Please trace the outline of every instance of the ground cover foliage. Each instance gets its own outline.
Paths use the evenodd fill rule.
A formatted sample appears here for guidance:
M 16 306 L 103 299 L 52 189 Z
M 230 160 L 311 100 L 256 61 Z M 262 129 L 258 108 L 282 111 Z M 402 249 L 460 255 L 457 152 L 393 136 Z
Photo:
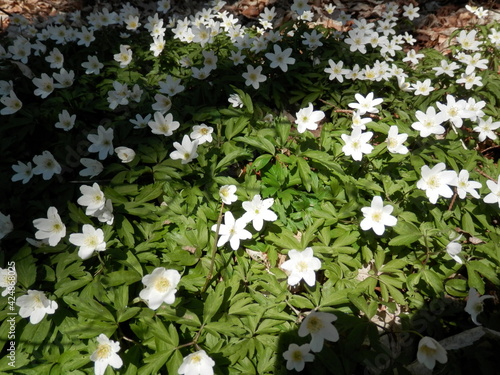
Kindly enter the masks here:
M 407 373 L 406 366 L 418 359 L 440 373 L 459 373 L 480 367 L 483 373 L 495 373 L 494 343 L 484 341 L 473 349 L 446 351 L 446 363 L 432 342 L 480 325 L 499 331 L 498 302 L 500 255 L 500 169 L 497 164 L 500 84 L 498 73 L 500 25 L 475 25 L 451 35 L 452 53 L 446 56 L 434 50 L 413 51 L 411 31 L 415 8 L 389 5 L 380 20 L 352 19 L 330 6 L 322 10 L 296 0 L 292 5 L 293 19 L 280 23 L 268 8 L 257 25 L 243 27 L 217 3 L 189 16 L 175 14 L 163 0 L 150 10 L 132 6 L 59 16 L 36 28 L 19 17 L 11 20 L 11 33 L 3 37 L 0 49 L 1 131 L 1 217 L 3 293 L 0 332 L 3 352 L 15 341 L 15 364 L 6 356 L 0 360 L 0 371 L 21 374 L 197 374 L 280 374 L 298 370 L 314 374 Z M 343 22 L 339 31 L 309 22 L 320 14 Z M 15 339 L 9 338 L 11 311 L 15 313 Z M 421 337 L 427 337 L 427 349 L 418 348 Z M 17 279 L 8 279 L 15 264 Z

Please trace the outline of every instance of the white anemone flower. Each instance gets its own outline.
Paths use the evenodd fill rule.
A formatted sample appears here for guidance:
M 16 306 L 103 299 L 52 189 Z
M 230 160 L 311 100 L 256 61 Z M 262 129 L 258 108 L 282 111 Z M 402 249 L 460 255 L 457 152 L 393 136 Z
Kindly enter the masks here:
M 269 209 L 274 203 L 274 198 L 269 198 L 262 200 L 261 196 L 258 194 L 253 197 L 252 201 L 246 201 L 242 203 L 242 207 L 247 211 L 243 214 L 242 219 L 247 222 L 251 222 L 255 230 L 259 231 L 262 229 L 264 221 L 273 221 L 277 220 L 277 216 L 274 212 Z
M 60 174 L 62 170 L 60 164 L 56 161 L 54 157 L 50 151 L 43 151 L 41 155 L 37 155 L 33 157 L 33 162 L 36 164 L 32 171 L 34 175 L 42 175 L 44 180 L 49 180 L 55 174 Z
M 120 369 L 123 364 L 123 362 L 119 355 L 117 354 L 120 349 L 119 342 L 111 340 L 104 334 L 100 334 L 97 339 L 98 345 L 96 350 L 91 354 L 90 359 L 91 361 L 95 362 L 94 369 L 95 375 L 103 375 L 105 372 L 108 365 L 116 369 Z
M 238 250 L 240 246 L 240 240 L 250 239 L 252 236 L 250 232 L 244 228 L 247 223 L 241 218 L 235 220 L 233 214 L 229 211 L 224 214 L 224 224 L 221 224 L 219 230 L 219 239 L 216 246 L 222 246 L 229 241 L 232 250 Z M 217 224 L 214 224 L 211 229 L 215 232 L 217 229 Z
M 24 318 L 29 318 L 31 324 L 37 324 L 43 319 L 46 314 L 53 314 L 58 307 L 58 304 L 54 301 L 50 300 L 45 296 L 44 292 L 35 290 L 28 290 L 26 295 L 18 297 L 16 301 L 16 305 L 20 307 L 19 315 Z
M 288 371 L 294 370 L 298 372 L 302 371 L 305 367 L 305 362 L 313 362 L 315 357 L 314 354 L 310 353 L 311 348 L 309 344 L 304 344 L 300 346 L 293 343 L 289 345 L 288 350 L 283 353 L 283 357 L 287 362 L 286 367 Z
M 105 204 L 105 197 L 98 184 L 95 183 L 91 186 L 84 185 L 80 187 L 80 191 L 82 194 L 82 196 L 78 198 L 77 203 L 82 206 L 86 206 L 86 215 L 94 215 L 95 212 L 102 209 Z
M 225 204 L 229 205 L 234 202 L 238 200 L 238 198 L 235 193 L 236 193 L 237 187 L 234 185 L 223 185 L 219 190 L 219 195 L 223 202 Z
M 282 269 L 289 272 L 288 280 L 288 284 L 292 286 L 296 285 L 303 279 L 307 285 L 313 287 L 316 281 L 316 276 L 315 272 L 321 268 L 321 261 L 317 258 L 313 256 L 313 249 L 309 247 L 301 251 L 293 249 L 288 252 L 288 256 L 290 259 L 284 262 L 281 266 Z
M 197 149 L 199 141 L 197 140 L 192 141 L 188 135 L 184 135 L 182 140 L 182 144 L 178 142 L 174 142 L 173 145 L 176 150 L 170 153 L 170 157 L 174 160 L 181 160 L 181 164 L 186 164 L 190 162 L 198 156 Z
M 69 242 L 76 246 L 79 246 L 78 255 L 83 260 L 90 258 L 94 251 L 104 251 L 106 248 L 106 243 L 104 240 L 104 232 L 99 228 L 97 229 L 88 224 L 84 224 L 82 229 L 82 233 L 76 233 L 70 234 Z
M 47 218 L 40 218 L 33 220 L 34 227 L 39 230 L 35 234 L 35 238 L 40 240 L 48 239 L 49 246 L 56 246 L 59 242 L 66 234 L 66 228 L 61 219 L 56 208 L 52 206 L 47 210 Z
M 181 278 L 180 274 L 177 270 L 171 269 L 166 269 L 163 267 L 154 268 L 153 273 L 143 276 L 142 281 L 145 287 L 139 294 L 140 298 L 146 301 L 149 308 L 156 311 L 164 302 L 170 304 L 174 303 L 175 299 L 176 288 Z
M 332 323 L 333 321 L 337 320 L 337 316 L 333 314 L 329 313 L 315 311 L 311 311 L 302 322 L 297 333 L 300 337 L 304 337 L 310 334 L 311 338 L 310 347 L 313 352 L 318 352 L 322 350 L 324 342 L 324 340 L 335 342 L 339 340 L 339 335 L 337 330 Z
M 130 148 L 124 146 L 120 146 L 114 149 L 115 152 L 122 163 L 130 163 L 135 158 L 136 154 L 134 150 Z
M 308 103 L 308 107 L 300 109 L 296 114 L 297 131 L 302 134 L 306 130 L 316 130 L 318 127 L 318 123 L 325 117 L 325 113 L 322 111 L 314 111 L 312 103 Z
M 490 295 L 486 295 L 480 296 L 480 295 L 475 288 L 470 288 L 469 292 L 466 306 L 465 311 L 470 314 L 473 322 L 477 325 L 482 325 L 477 321 L 477 317 L 483 310 L 483 302 L 485 299 L 494 298 L 494 297 Z
M 431 371 L 434 368 L 437 361 L 443 364 L 447 362 L 447 353 L 440 343 L 434 339 L 430 337 L 426 336 L 420 340 L 418 345 L 417 360 Z
M 453 191 L 449 186 L 456 186 L 458 178 L 456 171 L 452 171 L 445 170 L 446 166 L 443 162 L 437 164 L 431 169 L 426 165 L 422 166 L 421 171 L 422 178 L 417 183 L 417 188 L 424 190 L 431 203 L 435 204 L 440 196 L 447 198 L 451 198 L 453 195 Z
M 360 210 L 363 212 L 364 218 L 360 224 L 361 228 L 365 231 L 371 229 L 378 235 L 383 235 L 386 226 L 394 226 L 397 224 L 397 220 L 395 216 L 390 215 L 393 210 L 393 206 L 388 205 L 384 206 L 382 198 L 380 196 L 376 196 L 372 198 L 371 207 L 364 207 Z
M 198 351 L 187 356 L 183 358 L 183 361 L 178 370 L 179 375 L 214 375 L 213 367 L 215 363 L 206 353 L 203 349 Z

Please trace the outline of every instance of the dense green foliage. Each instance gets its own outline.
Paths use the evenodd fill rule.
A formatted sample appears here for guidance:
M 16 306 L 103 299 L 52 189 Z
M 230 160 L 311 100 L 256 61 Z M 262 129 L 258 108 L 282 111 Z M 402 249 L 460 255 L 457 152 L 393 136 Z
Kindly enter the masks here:
M 262 51 L 242 47 L 244 63 L 235 65 L 231 57 L 239 49 L 221 25 L 208 42 L 184 42 L 174 21 L 165 29 L 164 47 L 157 57 L 150 48 L 153 38 L 144 26 L 154 13 L 139 8 L 141 25 L 136 31 L 126 30 L 124 18 L 136 8 L 123 6 L 118 22 L 96 26 L 93 18 L 60 21 L 76 33 L 93 24 L 95 40 L 86 46 L 70 36 L 62 42 L 57 39 L 58 20 L 31 33 L 29 59 L 23 61 L 8 48 L 21 42 L 16 35 L 3 36 L 0 76 L 4 90 L 9 80 L 23 108 L 1 116 L 0 213 L 9 215 L 14 227 L 1 241 L 0 266 L 5 269 L 14 261 L 17 274 L 15 293 L 17 300 L 29 290 L 41 291 L 59 307 L 35 324 L 17 314 L 15 318 L 16 368 L 6 356 L 0 360 L 0 370 L 17 374 L 90 374 L 95 370 L 90 356 L 98 346 L 96 339 L 102 333 L 120 344 L 121 369 L 107 368 L 106 374 L 176 374 L 185 356 L 202 348 L 214 361 L 216 374 L 287 374 L 284 353 L 291 343 L 306 344 L 310 338 L 297 335 L 300 323 L 312 309 L 337 315 L 338 342 L 327 342 L 303 371 L 316 374 L 392 373 L 415 361 L 419 334 L 439 340 L 475 327 L 464 307 L 471 287 L 482 295 L 499 293 L 500 241 L 498 142 L 495 134 L 474 130 L 482 120 L 500 121 L 499 43 L 491 35 L 499 32 L 499 25 L 476 26 L 475 40 L 483 42 L 475 51 L 454 43 L 447 57 L 434 50 L 419 50 L 424 56 L 414 63 L 403 59 L 413 47 L 400 39 L 392 55 L 365 41 L 367 52 L 350 49 L 347 25 L 339 31 L 315 24 L 323 46 L 309 49 L 302 41 L 313 29 L 308 21 L 293 19 L 276 27 L 279 42 L 265 41 Z M 424 166 L 431 168 L 442 162 L 448 171 L 468 170 L 471 180 L 480 182 L 479 198 L 458 195 L 458 186 L 452 186 L 453 195 L 432 203 L 425 189 L 417 187 Z M 416 113 L 446 102 L 448 94 L 459 100 L 484 102 L 483 115 L 464 114 L 461 127 L 447 118 L 442 124 L 446 131 L 424 136 L 412 126 L 417 120 Z M 258 195 L 271 201 L 276 220 L 266 219 L 260 231 L 248 223 L 249 239 L 242 239 L 236 250 L 228 243 L 217 247 L 221 227 L 228 223 L 227 212 L 239 219 L 246 211 L 243 204 Z M 161 83 L 171 76 L 178 78 L 185 89 L 171 96 L 171 108 L 166 110 L 180 126 L 170 135 L 154 134 L 146 122 L 137 127 L 129 120 L 154 114 Z M 384 101 L 364 115 L 372 149 L 357 160 L 345 153 L 346 135 L 351 135 L 356 94 L 366 97 L 370 93 Z M 160 266 L 181 274 L 174 302 L 152 310 L 139 295 L 146 285 L 141 280 Z M 95 177 L 81 176 L 81 158 L 98 159 L 87 136 L 97 134 L 98 125 L 113 131 L 112 147 L 125 146 L 135 151 L 135 159 L 123 164 L 115 152 L 100 159 L 105 169 Z M 282 265 L 290 251 L 310 248 L 321 262 L 313 286 L 302 282 L 291 287 Z M 61 72 L 45 59 L 55 47 L 63 54 L 65 71 L 74 71 L 74 82 L 67 87 L 56 88 L 43 99 L 32 79 Z M 28 182 L 12 181 L 14 164 L 27 162 L 48 150 L 63 169 L 49 178 L 36 173 Z M 361 228 L 363 211 L 377 195 L 392 208 L 397 225 L 386 225 L 382 235 Z M 480 346 L 478 360 L 460 350 L 449 350 L 447 364 L 437 364 L 443 373 L 468 373 L 466 368 L 456 369 L 462 358 L 493 373 L 496 367 L 490 343 Z M 56 207 L 67 232 L 54 246 L 31 240 L 37 231 L 34 219 L 46 218 L 49 207 Z M 197 145 L 196 157 L 184 163 L 170 155 L 181 140 L 202 122 L 213 129 L 213 141 Z M 81 187 L 97 184 L 112 204 L 114 220 L 106 223 L 77 202 L 82 195 Z M 84 224 L 103 230 L 105 247 L 83 260 L 70 236 L 81 232 Z M 469 88 L 457 81 L 469 65 L 461 54 L 479 53 L 488 67 L 472 69 L 483 83 Z M 316 130 L 297 132 L 296 116 L 310 104 L 326 115 Z M 498 300 L 488 299 L 478 319 L 485 327 L 500 330 Z M 0 298 L 0 345 L 8 349 L 10 299 Z M 389 152 L 387 139 L 391 125 L 407 136 L 407 153 Z M 274 45 L 290 50 L 293 60 L 285 70 L 269 66 Z M 205 52 L 213 50 L 217 66 L 203 79 L 195 78 L 192 67 L 203 69 L 207 64 Z M 260 67 L 266 79 L 256 88 L 246 83 L 247 66 Z M 223 185 L 236 185 L 237 202 L 223 205 L 219 191 Z M 77 118 L 70 130 L 54 127 L 64 109 Z M 82 64 L 95 54 L 103 65 L 98 74 L 87 74 Z M 459 64 L 454 76 L 435 74 L 442 60 Z M 116 58 L 124 44 L 133 52 L 131 62 L 122 68 Z M 430 78 L 433 90 L 421 96 L 410 88 Z M 342 78 L 329 79 L 330 62 L 343 62 Z M 121 103 L 108 99 L 118 85 L 127 85 Z M 411 21 L 401 15 L 389 29 L 411 28 Z M 451 241 L 460 244 L 459 262 L 446 250 Z M 240 33 L 259 39 L 259 28 L 247 27 Z M 363 71 L 358 79 L 347 78 L 357 64 Z M 383 70 L 370 80 L 366 74 L 371 66 Z M 228 98 L 237 93 L 241 106 L 230 105 Z M 224 19 L 213 7 L 211 18 Z M 132 95 L 134 84 L 143 94 Z M 412 85 L 407 90 L 398 77 Z M 33 30 L 28 24 L 17 30 Z

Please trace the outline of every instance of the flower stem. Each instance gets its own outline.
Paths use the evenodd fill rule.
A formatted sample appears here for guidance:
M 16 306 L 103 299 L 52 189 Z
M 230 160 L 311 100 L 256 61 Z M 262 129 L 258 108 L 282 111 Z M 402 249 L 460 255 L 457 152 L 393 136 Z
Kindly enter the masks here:
M 215 237 L 212 249 L 212 256 L 208 273 L 205 284 L 201 290 L 200 294 L 203 294 L 206 290 L 213 276 L 213 271 L 215 260 L 216 253 L 217 249 L 218 236 L 223 214 L 224 202 L 222 202 L 216 226 Z

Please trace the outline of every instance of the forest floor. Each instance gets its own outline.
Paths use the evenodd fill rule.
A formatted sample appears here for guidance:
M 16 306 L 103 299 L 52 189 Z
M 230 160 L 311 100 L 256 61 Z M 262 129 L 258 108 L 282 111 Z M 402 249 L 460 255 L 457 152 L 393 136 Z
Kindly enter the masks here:
M 457 29 L 476 24 L 486 24 L 496 20 L 500 22 L 500 3 L 495 0 L 476 0 L 473 4 L 489 10 L 487 17 L 480 19 L 465 8 L 467 1 L 436 1 L 422 0 L 418 1 L 394 0 L 401 8 L 410 3 L 420 7 L 420 17 L 414 20 L 415 28 L 415 36 L 418 48 L 434 48 L 446 54 L 450 35 Z M 97 0 L 0 0 L 0 31 L 5 30 L 8 25 L 9 16 L 18 12 L 37 23 L 43 23 L 46 19 L 59 13 L 69 13 L 79 9 L 84 13 L 110 4 L 118 6 L 124 2 L 113 0 L 103 1 Z M 336 6 L 337 12 L 343 11 L 355 17 L 364 18 L 368 20 L 380 18 L 388 1 L 380 0 L 367 0 L 361 1 L 343 0 L 311 0 L 310 3 L 317 12 L 325 15 L 315 20 L 329 27 L 338 27 L 334 21 L 336 12 L 331 17 L 327 17 L 326 12 L 322 11 L 324 4 L 331 3 Z M 290 9 L 291 0 L 227 0 L 224 9 L 238 16 L 243 23 L 250 23 L 258 17 L 265 7 L 275 6 L 280 19 L 288 19 L 290 15 Z M 195 8 L 200 8 L 205 4 L 210 2 L 201 0 L 172 0 L 173 10 L 183 12 Z M 150 8 L 154 1 L 134 0 L 129 0 L 132 5 Z

